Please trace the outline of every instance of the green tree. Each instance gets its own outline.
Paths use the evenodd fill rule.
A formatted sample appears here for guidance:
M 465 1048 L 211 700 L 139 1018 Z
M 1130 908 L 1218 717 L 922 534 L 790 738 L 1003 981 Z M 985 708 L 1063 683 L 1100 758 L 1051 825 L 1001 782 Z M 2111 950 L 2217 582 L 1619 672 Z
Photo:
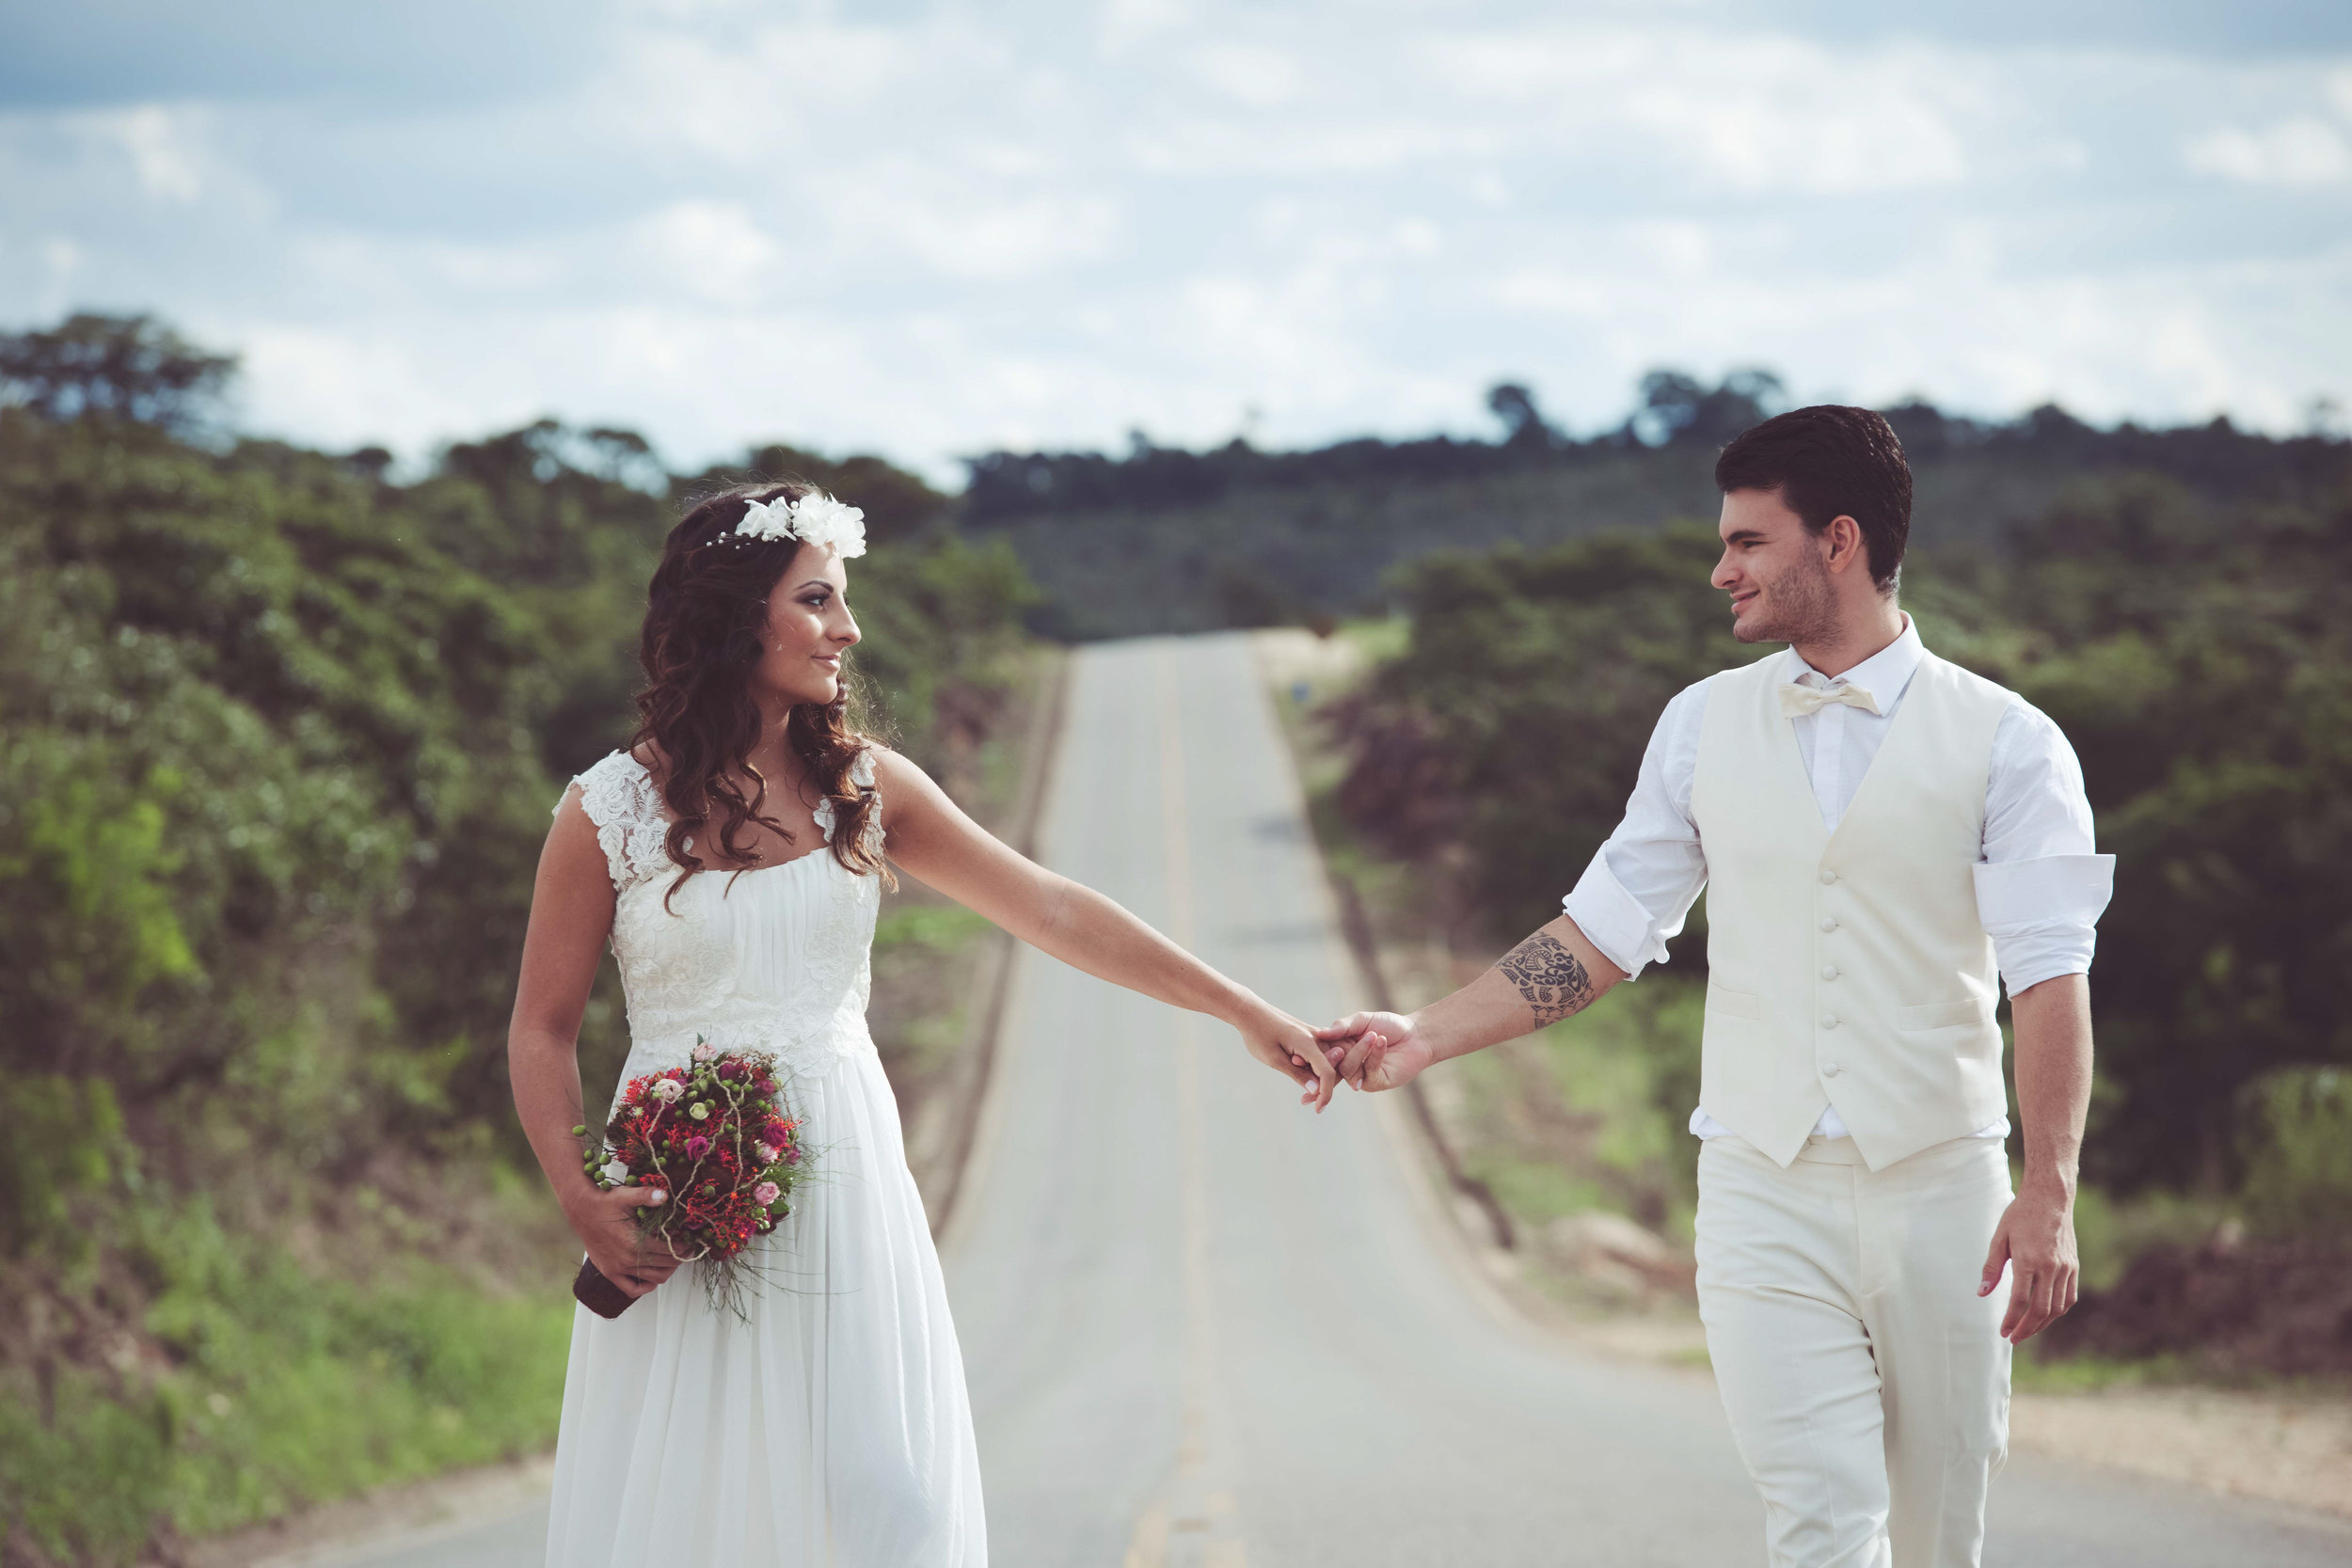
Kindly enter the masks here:
M 63 420 L 88 416 L 113 417 L 171 428 L 185 428 L 209 414 L 235 371 L 235 357 L 204 353 L 151 317 L 78 313 L 55 329 L 0 335 L 0 399 L 26 405 L 47 420 Z

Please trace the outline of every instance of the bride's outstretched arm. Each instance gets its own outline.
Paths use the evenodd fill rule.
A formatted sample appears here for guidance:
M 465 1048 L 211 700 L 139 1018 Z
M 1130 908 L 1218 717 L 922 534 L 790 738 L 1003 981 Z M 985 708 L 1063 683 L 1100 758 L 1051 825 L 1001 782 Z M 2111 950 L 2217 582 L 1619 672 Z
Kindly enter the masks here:
M 1200 960 L 1104 895 L 1038 865 L 997 840 L 970 819 L 926 773 L 903 757 L 877 748 L 878 780 L 889 856 L 904 871 L 1051 956 L 1105 980 L 1180 1007 L 1219 1018 L 1238 1031 L 1253 1055 L 1306 1088 L 1301 1101 L 1322 1110 L 1337 1084 L 1337 1072 L 1303 1024 Z

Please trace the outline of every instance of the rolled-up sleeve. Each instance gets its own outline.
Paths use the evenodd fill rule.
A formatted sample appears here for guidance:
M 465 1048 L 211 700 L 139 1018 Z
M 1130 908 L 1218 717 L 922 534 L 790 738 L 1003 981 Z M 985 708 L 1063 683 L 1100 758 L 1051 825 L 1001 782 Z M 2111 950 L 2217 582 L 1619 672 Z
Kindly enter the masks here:
M 1682 929 L 1688 911 L 1707 881 L 1706 859 L 1689 809 L 1708 682 L 1686 689 L 1670 702 L 1654 730 L 1624 816 L 1563 902 L 1564 911 L 1601 954 L 1633 979 L 1645 965 L 1667 960 L 1666 942 Z
M 2006 713 L 1996 733 L 1988 788 L 1983 862 L 1974 868 L 1981 927 L 1992 940 L 2005 986 L 2011 996 L 2053 977 L 2088 972 L 2095 950 L 2095 924 L 2111 899 L 2115 857 L 2095 852 L 2093 823 L 2078 760 L 2060 729 L 2038 710 L 2020 701 Z

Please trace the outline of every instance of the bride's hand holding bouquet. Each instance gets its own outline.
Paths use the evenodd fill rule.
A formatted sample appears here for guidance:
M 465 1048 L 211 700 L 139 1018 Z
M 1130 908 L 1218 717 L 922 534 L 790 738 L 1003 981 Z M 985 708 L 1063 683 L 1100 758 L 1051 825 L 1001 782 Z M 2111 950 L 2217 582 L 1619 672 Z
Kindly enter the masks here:
M 667 1196 L 660 1188 L 643 1187 L 601 1188 L 592 1182 L 567 1196 L 564 1204 L 565 1218 L 585 1247 L 588 1263 L 628 1299 L 645 1294 L 665 1281 L 680 1265 L 680 1260 L 646 1231 L 637 1217 L 639 1210 L 663 1205 Z

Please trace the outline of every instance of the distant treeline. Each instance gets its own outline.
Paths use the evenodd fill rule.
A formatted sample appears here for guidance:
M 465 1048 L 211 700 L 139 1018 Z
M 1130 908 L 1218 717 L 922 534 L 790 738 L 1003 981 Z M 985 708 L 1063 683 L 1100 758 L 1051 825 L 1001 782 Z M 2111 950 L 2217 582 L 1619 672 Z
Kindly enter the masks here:
M 967 522 L 983 526 L 1048 514 L 1202 507 L 1243 490 L 1441 483 L 1583 464 L 1661 448 L 1718 449 L 1739 432 L 1790 404 L 1779 376 L 1763 370 L 1735 371 L 1713 388 L 1682 372 L 1658 369 L 1641 379 L 1636 408 L 1620 423 L 1580 440 L 1547 422 L 1528 388 L 1508 382 L 1490 388 L 1486 403 L 1503 428 L 1493 442 L 1438 436 L 1397 440 L 1361 437 L 1298 451 L 1262 451 L 1240 438 L 1200 451 L 1157 445 L 1137 430 L 1126 453 L 996 451 L 964 460 L 969 478 L 961 513 Z M 1938 463 L 1960 452 L 2041 464 L 2056 460 L 2080 471 L 2158 471 L 2201 488 L 2231 491 L 2332 471 L 2329 441 L 2283 441 L 2238 430 L 2225 418 L 2180 429 L 2149 429 L 2128 422 L 2106 430 L 2087 424 L 2054 404 L 2005 421 L 1951 414 L 1917 399 L 1883 409 L 1915 463 Z
M 1396 441 L 1363 438 L 1299 451 L 1263 451 L 1238 440 L 1201 452 L 1158 446 L 1138 433 L 1127 453 L 997 451 L 972 459 L 960 515 L 967 528 L 1009 540 L 1044 594 L 1031 625 L 1055 637 L 1083 639 L 1297 622 L 1394 609 L 1412 594 L 1411 563 L 1439 551 L 1545 546 L 1602 531 L 1648 528 L 1713 515 L 1712 454 L 1732 436 L 1788 403 L 1779 379 L 1766 371 L 1735 372 L 1712 387 L 1679 372 L 1656 371 L 1642 380 L 1635 409 L 1617 425 L 1580 440 L 1549 424 L 1527 388 L 1504 383 L 1488 394 L 1502 431 L 1493 442 L 1443 436 Z M 2015 531 L 2042 517 L 2071 485 L 2098 476 L 2158 475 L 2213 501 L 2308 505 L 2352 472 L 2352 444 L 2318 436 L 2280 438 L 2238 430 L 2225 419 L 2179 429 L 2096 428 L 2050 404 L 2008 421 L 1952 415 L 1916 399 L 1883 411 L 1902 437 L 1917 480 L 1914 539 L 1925 552 L 1963 545 L 2005 551 Z

